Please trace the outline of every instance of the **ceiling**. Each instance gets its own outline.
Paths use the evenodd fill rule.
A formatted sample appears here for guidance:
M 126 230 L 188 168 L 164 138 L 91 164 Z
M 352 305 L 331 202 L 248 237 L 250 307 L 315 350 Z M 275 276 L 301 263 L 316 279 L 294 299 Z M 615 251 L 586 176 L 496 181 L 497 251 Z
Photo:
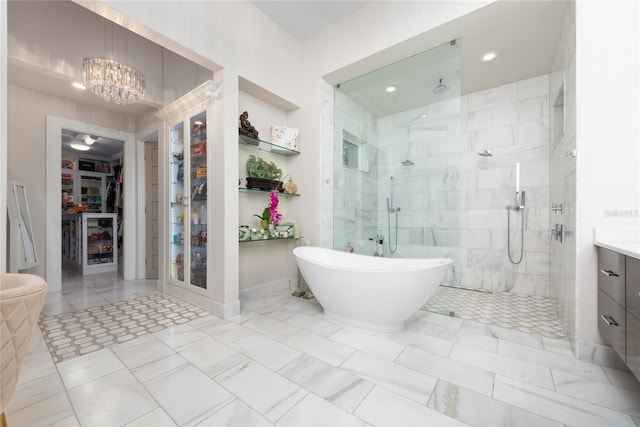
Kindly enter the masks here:
M 369 1 L 362 0 L 354 1 L 265 1 L 259 0 L 250 2 L 259 9 L 298 40 L 303 41 L 315 35 L 343 18 L 347 15 L 366 5 Z
M 98 135 L 88 135 L 84 133 L 68 129 L 62 129 L 62 153 L 80 157 L 95 158 L 113 161 L 118 160 L 123 150 L 123 141 L 112 139 Z M 90 150 L 82 151 L 73 148 L 71 144 L 82 147 L 90 147 Z M 91 145 L 86 144 L 88 141 Z M 90 139 L 86 140 L 88 136 Z
M 386 50 L 396 52 L 390 57 L 387 52 L 379 54 L 383 59 L 377 67 L 369 67 L 368 72 L 427 50 L 448 40 L 459 39 L 460 67 L 450 67 L 406 70 L 398 73 L 413 78 L 422 76 L 424 80 L 422 84 L 428 92 L 441 77 L 452 88 L 451 93 L 466 94 L 543 74 L 550 72 L 554 53 L 560 36 L 567 2 L 563 1 L 495 1 L 469 14 L 434 29 L 424 34 L 435 34 L 428 43 L 421 43 L 411 40 L 413 51 L 402 50 L 398 45 Z M 250 2 L 294 37 L 303 42 L 314 36 L 321 36 L 322 32 L 345 18 L 350 18 L 363 7 L 374 7 L 375 1 L 256 1 Z M 87 104 L 114 109 L 131 116 L 137 116 L 158 106 L 141 103 L 124 107 L 105 102 L 88 91 L 81 92 L 71 89 L 68 81 L 61 81 L 61 73 L 29 69 L 12 62 L 9 57 L 8 83 L 30 88 Z M 498 50 L 498 58 L 490 63 L 482 63 L 478 57 L 487 50 Z M 347 79 L 338 77 L 348 75 L 337 70 L 332 76 L 324 76 L 332 83 L 345 83 Z M 86 9 L 72 2 L 61 2 L 68 8 L 77 8 L 87 13 Z M 404 83 L 400 80 L 396 83 L 399 87 L 410 88 L 418 87 L 415 83 Z M 404 90 L 407 96 L 422 97 L 427 96 L 412 90 Z M 362 74 L 352 72 L 351 78 Z M 433 38 L 442 39 L 437 43 L 433 43 Z M 11 2 L 13 7 L 23 2 Z

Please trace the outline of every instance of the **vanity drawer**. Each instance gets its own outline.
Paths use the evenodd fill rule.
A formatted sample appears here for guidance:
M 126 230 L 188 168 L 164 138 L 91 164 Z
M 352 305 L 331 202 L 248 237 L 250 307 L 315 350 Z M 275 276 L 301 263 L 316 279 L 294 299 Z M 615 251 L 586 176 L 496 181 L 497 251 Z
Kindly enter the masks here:
M 602 290 L 617 302 L 624 307 L 625 305 L 625 256 L 607 249 L 598 248 L 598 287 Z
M 632 257 L 626 257 L 626 310 L 640 320 L 640 260 Z
M 628 313 L 627 314 L 627 321 L 626 325 L 627 329 L 626 354 L 626 362 L 628 367 L 634 374 L 638 378 L 640 378 L 640 321 L 634 316 Z
M 618 354 L 624 362 L 626 360 L 625 356 L 626 352 L 626 345 L 625 328 L 626 316 L 625 309 L 600 289 L 598 290 L 598 328 L 605 338 Z

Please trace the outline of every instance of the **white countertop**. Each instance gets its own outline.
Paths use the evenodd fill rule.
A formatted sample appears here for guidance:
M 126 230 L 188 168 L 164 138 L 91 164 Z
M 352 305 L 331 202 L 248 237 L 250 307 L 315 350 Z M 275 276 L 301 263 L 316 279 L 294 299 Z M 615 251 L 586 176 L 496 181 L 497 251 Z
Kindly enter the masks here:
M 595 245 L 601 247 L 638 259 L 640 259 L 640 227 L 596 227 L 595 231 L 594 242 Z

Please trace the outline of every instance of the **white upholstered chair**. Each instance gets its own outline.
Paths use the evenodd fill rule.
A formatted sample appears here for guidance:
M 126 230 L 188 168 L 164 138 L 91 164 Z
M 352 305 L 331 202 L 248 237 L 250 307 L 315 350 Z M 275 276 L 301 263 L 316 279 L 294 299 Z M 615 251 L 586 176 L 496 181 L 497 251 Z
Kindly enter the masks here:
M 1 417 L 0 422 L 2 426 L 7 426 L 4 412 L 14 392 L 20 371 L 25 357 L 29 348 L 32 335 L 37 324 L 38 319 L 46 297 L 47 287 L 46 282 L 40 277 L 29 274 L 0 274 L 0 409 Z

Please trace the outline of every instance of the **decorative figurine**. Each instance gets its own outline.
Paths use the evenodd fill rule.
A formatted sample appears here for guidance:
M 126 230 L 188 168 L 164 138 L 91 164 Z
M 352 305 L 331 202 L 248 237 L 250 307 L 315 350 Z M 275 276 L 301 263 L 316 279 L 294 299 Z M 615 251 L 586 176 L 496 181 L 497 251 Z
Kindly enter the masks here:
M 258 131 L 253 127 L 248 119 L 248 112 L 244 111 L 239 118 L 240 123 L 239 128 L 239 133 L 253 138 L 258 139 Z

